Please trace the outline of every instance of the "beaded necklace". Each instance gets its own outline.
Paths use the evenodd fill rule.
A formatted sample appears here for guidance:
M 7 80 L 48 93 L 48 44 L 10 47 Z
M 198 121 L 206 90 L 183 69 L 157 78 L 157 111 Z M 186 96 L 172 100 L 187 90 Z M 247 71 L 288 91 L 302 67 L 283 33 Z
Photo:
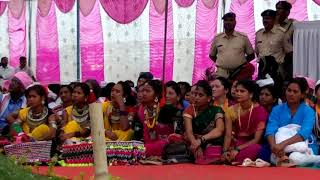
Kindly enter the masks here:
M 47 120 L 48 112 L 48 108 L 46 107 L 44 107 L 42 112 L 36 114 L 32 112 L 32 108 L 31 110 L 30 108 L 27 114 L 27 123 L 32 129 L 37 127 L 42 124 Z
M 245 131 L 245 132 L 249 130 L 249 128 L 251 120 L 252 113 L 254 105 L 252 104 L 250 108 L 249 115 L 249 119 L 246 130 Z M 238 111 L 238 116 L 239 128 L 241 131 L 241 109 L 242 109 L 240 105 L 239 106 Z
M 155 105 L 153 109 L 152 109 L 150 113 L 150 111 L 146 106 L 144 112 L 145 119 L 144 123 L 146 124 L 149 129 L 153 129 L 157 123 L 157 121 L 159 113 L 159 104 Z
M 109 125 L 114 124 L 115 124 L 119 123 L 120 119 L 120 109 L 113 106 L 111 106 L 109 113 L 109 114 L 108 118 L 110 123 L 112 123 Z
M 72 119 L 74 119 L 78 124 L 79 122 L 80 126 L 87 125 L 87 123 L 88 123 L 90 119 L 89 114 L 89 107 L 90 106 L 86 105 L 81 109 L 80 109 L 75 106 L 73 106 L 72 111 Z

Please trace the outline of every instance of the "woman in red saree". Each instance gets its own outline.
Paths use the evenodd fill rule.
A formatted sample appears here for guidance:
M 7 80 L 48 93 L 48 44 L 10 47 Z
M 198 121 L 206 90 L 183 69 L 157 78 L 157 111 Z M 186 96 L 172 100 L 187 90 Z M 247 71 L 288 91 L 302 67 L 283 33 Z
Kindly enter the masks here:
M 163 148 L 167 144 L 167 140 L 168 136 L 174 132 L 174 122 L 169 119 L 160 119 L 160 106 L 159 102 L 161 98 L 162 92 L 162 85 L 161 81 L 157 80 L 152 80 L 147 82 L 143 85 L 142 94 L 141 104 L 137 107 L 137 115 L 139 120 L 142 124 L 143 134 L 143 140 L 145 144 L 146 152 L 146 157 L 155 156 L 162 156 Z
M 241 164 L 245 158 L 249 158 L 252 160 L 256 159 L 261 149 L 261 145 L 259 143 L 262 139 L 268 116 L 268 114 L 264 107 L 263 107 L 254 101 L 257 99 L 257 85 L 253 81 L 246 80 L 242 81 L 239 81 L 236 86 L 236 98 L 238 103 L 234 105 L 227 109 L 226 114 L 226 132 L 224 142 L 223 154 L 223 158 L 228 162 L 234 164 Z

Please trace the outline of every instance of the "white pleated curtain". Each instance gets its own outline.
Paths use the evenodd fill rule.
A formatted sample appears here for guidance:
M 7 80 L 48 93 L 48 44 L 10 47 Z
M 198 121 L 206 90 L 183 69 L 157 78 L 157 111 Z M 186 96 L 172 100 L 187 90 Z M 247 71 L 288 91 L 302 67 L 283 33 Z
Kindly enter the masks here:
M 294 68 L 293 66 L 294 75 L 298 75 L 305 76 L 318 80 L 320 79 L 320 25 L 320 21 L 310 21 L 308 22 L 302 22 L 294 23 L 294 36 L 293 41 L 294 47 L 293 52 L 294 52 L 293 56 L 293 60 Z

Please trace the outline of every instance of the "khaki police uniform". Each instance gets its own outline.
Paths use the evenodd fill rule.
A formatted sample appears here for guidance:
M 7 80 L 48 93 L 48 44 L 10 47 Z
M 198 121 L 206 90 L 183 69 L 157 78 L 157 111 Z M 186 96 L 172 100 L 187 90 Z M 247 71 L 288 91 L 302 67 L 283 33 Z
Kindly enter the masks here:
M 275 26 L 271 31 L 267 32 L 266 32 L 264 28 L 263 28 L 256 32 L 256 38 L 255 45 L 256 53 L 259 59 L 265 56 L 273 56 L 278 63 L 279 65 L 279 70 L 280 74 L 284 77 L 283 67 L 281 65 L 283 64 L 284 60 L 286 54 L 292 52 L 293 47 L 292 46 L 291 41 L 289 36 L 285 33 L 287 31 L 283 28 L 278 26 Z
M 254 51 L 250 42 L 247 36 L 247 35 L 244 34 L 240 32 L 234 31 L 232 35 L 229 36 L 225 33 L 220 33 L 216 35 L 212 43 L 210 52 L 210 56 L 212 56 L 217 57 L 216 61 L 217 71 L 217 76 L 221 76 L 227 78 L 232 71 L 242 64 L 246 62 L 246 55 L 249 55 L 254 53 Z
M 285 19 L 283 23 L 275 25 L 278 27 L 281 27 L 285 29 L 285 34 L 286 32 L 287 36 L 291 38 L 292 41 L 294 29 L 293 28 L 293 22 L 295 22 L 295 20 L 293 19 Z

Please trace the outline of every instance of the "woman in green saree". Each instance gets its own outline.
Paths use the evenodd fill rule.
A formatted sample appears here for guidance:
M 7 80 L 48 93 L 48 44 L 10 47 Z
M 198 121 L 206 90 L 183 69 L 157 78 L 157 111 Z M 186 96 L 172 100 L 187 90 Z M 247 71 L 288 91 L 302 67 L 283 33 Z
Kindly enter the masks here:
M 220 159 L 222 149 L 224 129 L 224 113 L 221 107 L 213 106 L 211 102 L 212 96 L 212 91 L 210 86 L 208 82 L 201 79 L 196 85 L 196 89 L 194 93 L 195 97 L 195 103 L 191 105 L 185 110 L 183 115 L 185 128 L 187 139 L 190 144 L 190 149 L 194 156 L 196 164 L 209 164 L 214 162 Z

